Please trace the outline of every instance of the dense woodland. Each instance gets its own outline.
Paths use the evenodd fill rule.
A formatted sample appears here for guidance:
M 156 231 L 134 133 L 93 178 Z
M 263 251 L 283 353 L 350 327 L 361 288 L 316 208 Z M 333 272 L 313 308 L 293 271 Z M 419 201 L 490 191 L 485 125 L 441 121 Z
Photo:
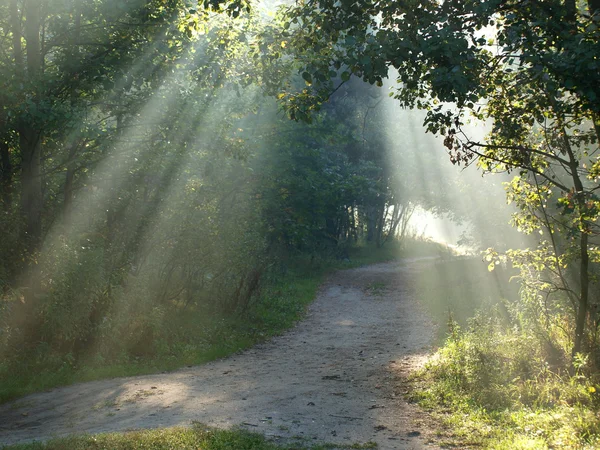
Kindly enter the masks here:
M 224 321 L 261 333 L 257 311 L 282 307 L 280 283 L 299 269 L 348 260 L 355 246 L 400 247 L 410 233 L 409 220 L 417 208 L 465 225 L 463 241 L 493 269 L 505 268 L 518 282 L 518 295 L 497 302 L 502 314 L 478 319 L 462 333 L 453 324 L 447 358 L 467 371 L 448 375 L 457 366 L 439 367 L 432 371 L 456 390 L 513 382 L 576 379 L 587 394 L 574 394 L 565 402 L 599 406 L 593 394 L 600 358 L 599 232 L 600 196 L 600 4 L 598 0 L 366 1 L 326 0 L 279 4 L 212 0 L 4 0 L 0 1 L 0 380 L 113 364 L 136 364 L 145 360 L 197 353 L 212 340 L 229 339 L 219 326 Z M 504 344 L 516 341 L 519 355 L 500 355 L 498 349 L 478 345 Z M 483 380 L 472 375 L 479 370 L 502 374 L 508 379 Z M 545 401 L 529 392 L 537 406 Z

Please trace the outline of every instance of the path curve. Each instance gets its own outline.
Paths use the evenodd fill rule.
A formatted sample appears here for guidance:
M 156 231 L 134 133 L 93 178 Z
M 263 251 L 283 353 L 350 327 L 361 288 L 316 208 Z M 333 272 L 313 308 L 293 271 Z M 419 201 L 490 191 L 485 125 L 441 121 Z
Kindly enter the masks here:
M 240 354 L 199 366 L 163 374 L 114 379 L 78 384 L 33 395 L 0 406 L 0 444 L 19 443 L 75 433 L 93 433 L 187 425 L 198 422 L 217 427 L 241 426 L 284 442 L 300 439 L 307 443 L 323 441 L 344 444 L 376 442 L 379 449 L 432 449 L 425 426 L 418 424 L 422 414 L 416 407 L 405 402 L 400 376 L 421 363 L 433 336 L 433 324 L 419 309 L 415 297 L 416 274 L 432 263 L 431 259 L 411 259 L 337 272 L 324 283 L 306 318 L 290 331 Z

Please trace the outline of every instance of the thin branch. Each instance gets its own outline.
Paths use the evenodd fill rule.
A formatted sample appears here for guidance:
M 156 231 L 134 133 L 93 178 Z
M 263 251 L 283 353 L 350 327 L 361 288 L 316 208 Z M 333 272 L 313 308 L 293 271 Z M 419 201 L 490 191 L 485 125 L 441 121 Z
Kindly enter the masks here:
M 570 190 L 568 187 L 554 180 L 538 170 L 533 167 L 520 167 L 538 175 L 544 178 L 551 184 L 561 189 L 565 192 L 569 192 Z M 515 167 L 515 163 L 498 158 L 487 155 L 476 150 L 471 147 L 465 147 L 470 151 L 482 158 L 494 161 L 509 166 Z M 479 144 L 474 142 L 470 142 L 466 145 L 472 144 L 474 146 L 485 147 L 489 147 L 484 144 Z M 503 147 L 495 146 L 501 148 Z

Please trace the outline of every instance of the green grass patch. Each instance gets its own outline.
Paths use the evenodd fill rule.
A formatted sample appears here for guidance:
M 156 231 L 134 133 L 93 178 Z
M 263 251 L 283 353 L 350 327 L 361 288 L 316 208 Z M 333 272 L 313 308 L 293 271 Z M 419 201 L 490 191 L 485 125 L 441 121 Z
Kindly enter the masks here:
M 233 354 L 282 332 L 301 319 L 308 304 L 314 299 L 317 290 L 327 272 L 320 269 L 300 274 L 289 272 L 278 281 L 265 287 L 260 299 L 245 313 L 228 317 L 191 309 L 171 312 L 163 317 L 159 328 L 148 345 L 147 352 L 136 355 L 115 355 L 114 359 L 108 360 L 98 351 L 90 350 L 89 355 L 75 362 L 70 360 L 69 355 L 46 355 L 38 361 L 22 361 L 19 366 L 3 367 L 0 362 L 0 403 L 31 393 L 63 385 L 107 378 L 148 374 L 174 370 L 182 367 L 201 364 Z
M 497 320 L 478 316 L 465 332 L 455 326 L 454 332 L 423 369 L 411 377 L 409 397 L 431 412 L 439 421 L 438 439 L 441 443 L 462 448 L 472 446 L 488 449 L 504 450 L 533 449 L 595 449 L 600 447 L 600 381 L 596 375 L 578 371 L 574 377 L 566 373 L 558 374 L 549 367 L 546 351 L 537 338 L 517 329 L 507 329 Z
M 482 259 L 463 257 L 438 262 L 420 275 L 417 292 L 420 302 L 439 324 L 437 338 L 441 346 L 423 370 L 413 375 L 409 381 L 409 399 L 418 403 L 438 420 L 438 444 L 452 447 L 502 450 L 537 449 L 574 449 L 583 450 L 600 448 L 600 378 L 583 359 L 575 374 L 569 371 L 569 362 L 562 349 L 556 348 L 556 340 L 534 327 L 518 313 L 518 283 L 507 283 L 514 273 L 499 266 L 491 273 Z
M 369 284 L 366 289 L 369 294 L 376 296 L 380 296 L 385 292 L 387 288 L 387 284 L 385 282 L 377 281 Z
M 123 433 L 110 433 L 95 435 L 86 435 L 55 439 L 47 442 L 16 445 L 3 447 L 4 450 L 134 450 L 165 450 L 169 449 L 188 450 L 292 450 L 309 449 L 313 450 L 340 449 L 371 449 L 377 447 L 372 443 L 341 446 L 329 444 L 307 445 L 301 442 L 287 445 L 279 444 L 270 441 L 261 435 L 241 430 L 221 430 L 209 428 L 199 424 L 189 428 L 183 428 L 179 427 L 162 429 L 135 431 Z
M 342 262 L 343 267 L 357 267 L 363 265 L 395 260 L 401 258 L 428 257 L 439 257 L 445 260 L 454 257 L 453 250 L 446 245 L 432 241 L 419 239 L 405 239 L 400 242 L 396 241 L 387 242 L 381 247 L 376 249 L 375 245 L 365 243 L 350 248 L 348 251 L 349 260 Z

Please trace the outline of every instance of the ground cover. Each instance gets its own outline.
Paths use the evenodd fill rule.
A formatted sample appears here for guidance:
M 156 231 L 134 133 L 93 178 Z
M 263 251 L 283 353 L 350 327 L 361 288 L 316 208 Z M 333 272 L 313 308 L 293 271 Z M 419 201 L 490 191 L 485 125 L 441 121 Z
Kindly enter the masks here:
M 200 424 L 196 424 L 193 428 L 174 428 L 154 430 L 147 430 L 122 433 L 109 433 L 92 436 L 80 436 L 57 439 L 47 442 L 10 446 L 11 450 L 61 450 L 65 449 L 76 450 L 100 449 L 115 450 L 163 450 L 167 449 L 192 450 L 304 450 L 366 449 L 376 448 L 375 444 L 357 444 L 342 447 L 330 444 L 307 445 L 301 447 L 297 444 L 291 445 L 279 445 L 269 441 L 262 435 L 242 430 L 221 430 L 208 428 Z
M 410 375 L 408 399 L 419 403 L 437 421 L 437 438 L 440 444 L 461 448 L 510 449 L 591 449 L 600 447 L 599 380 L 586 356 L 582 355 L 572 363 L 542 333 L 515 319 L 513 303 L 518 290 L 502 281 L 508 273 L 488 272 L 486 263 L 472 258 L 438 264 L 421 277 L 419 299 L 438 323 L 437 339 L 441 346 L 422 370 Z

